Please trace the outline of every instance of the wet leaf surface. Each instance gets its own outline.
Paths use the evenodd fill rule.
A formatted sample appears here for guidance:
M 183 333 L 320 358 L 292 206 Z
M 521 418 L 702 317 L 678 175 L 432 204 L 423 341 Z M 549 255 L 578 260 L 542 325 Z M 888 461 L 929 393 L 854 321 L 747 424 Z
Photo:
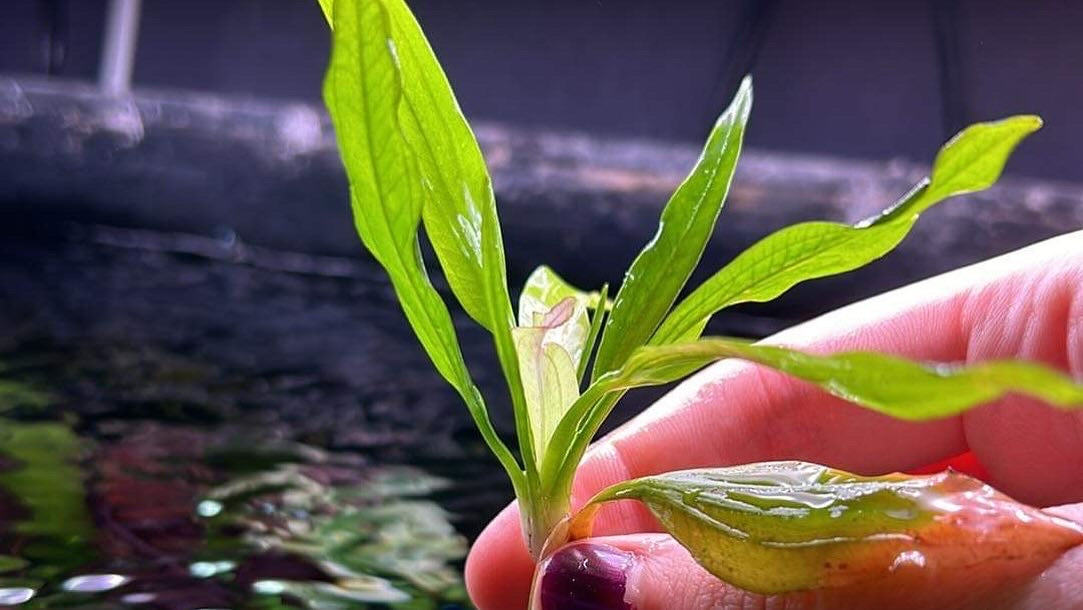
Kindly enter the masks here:
M 749 591 L 766 594 L 853 587 L 878 583 L 904 583 L 919 577 L 935 583 L 939 576 L 960 570 L 998 572 L 1010 567 L 1012 572 L 1034 575 L 1068 549 L 1083 542 L 1083 526 L 1018 503 L 976 479 L 954 472 L 923 476 L 893 474 L 876 477 L 859 476 L 810 463 L 790 461 L 677 472 L 620 483 L 600 493 L 570 524 L 569 535 L 573 539 L 589 536 L 591 522 L 600 502 L 634 499 L 643 502 L 666 528 L 706 569 L 724 581 Z

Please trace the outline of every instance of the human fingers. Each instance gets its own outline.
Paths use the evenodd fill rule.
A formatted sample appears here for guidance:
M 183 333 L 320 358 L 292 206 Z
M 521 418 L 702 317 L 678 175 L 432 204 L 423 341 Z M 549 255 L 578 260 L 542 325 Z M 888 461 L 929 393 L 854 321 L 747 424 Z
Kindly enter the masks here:
M 743 608 L 799 610 L 835 610 L 937 608 L 944 610 L 994 609 L 1017 610 L 1083 607 L 1083 546 L 1076 547 L 1057 557 L 1046 554 L 1035 558 L 990 560 L 976 565 L 948 569 L 912 568 L 908 571 L 839 588 L 769 596 L 750 593 L 724 583 L 695 562 L 686 549 L 665 534 L 632 534 L 583 540 L 564 546 L 543 562 L 535 584 L 533 609 L 544 610 L 703 610 L 725 608 Z M 1049 511 L 1067 519 L 1083 519 L 1083 504 L 1056 508 Z
M 1083 426 L 1078 415 L 1048 410 L 1014 398 L 964 416 L 917 424 L 887 418 L 827 395 L 811 386 L 745 362 L 726 360 L 704 370 L 592 448 L 577 473 L 572 503 L 580 503 L 602 488 L 625 479 L 678 469 L 793 458 L 802 459 L 869 474 L 912 468 L 972 449 L 991 466 L 991 481 L 1030 503 L 1070 502 L 1083 492 L 1083 472 L 1073 466 L 1083 460 Z M 861 349 L 885 351 L 914 358 L 944 361 L 975 361 L 998 357 L 1032 357 L 1069 371 L 1078 377 L 1083 373 L 1083 234 L 1076 232 L 848 306 L 774 336 L 768 341 L 821 352 Z M 523 606 L 534 566 L 522 543 L 517 512 L 513 504 L 493 521 L 477 541 L 467 564 L 467 580 L 476 604 L 485 609 Z M 603 510 L 596 523 L 599 534 L 652 531 L 655 522 L 639 505 L 624 503 Z M 999 459 L 1000 455 L 1014 456 L 1022 462 Z M 1039 473 L 1030 464 L 1042 464 Z

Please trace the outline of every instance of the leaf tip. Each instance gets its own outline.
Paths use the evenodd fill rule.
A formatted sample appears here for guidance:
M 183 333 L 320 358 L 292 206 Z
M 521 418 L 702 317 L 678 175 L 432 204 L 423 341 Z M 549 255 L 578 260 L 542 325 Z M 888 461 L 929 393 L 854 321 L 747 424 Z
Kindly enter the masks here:
M 998 121 L 993 121 L 992 124 L 1007 127 L 1016 132 L 1020 141 L 1021 140 L 1039 130 L 1044 126 L 1044 121 L 1039 115 L 1031 114 L 1022 114 L 1018 115 L 1013 115 Z
M 1036 131 L 1040 129 L 1044 126 L 1044 120 L 1038 115 L 1030 114 L 1025 115 L 1019 115 L 1018 118 L 1022 121 L 1030 124 L 1032 131 Z
M 747 92 L 750 94 L 753 88 L 753 78 L 751 74 L 746 74 L 742 79 L 738 89 L 739 92 Z
M 742 119 L 746 120 L 751 107 L 753 96 L 753 79 L 751 74 L 747 74 L 743 78 L 735 95 L 732 107 L 739 107 L 741 110 Z
M 717 130 L 723 126 L 733 122 L 736 116 L 739 123 L 743 124 L 747 122 L 750 114 L 753 97 L 753 87 L 752 76 L 749 74 L 744 77 L 741 82 L 729 105 L 719 116 L 712 130 Z

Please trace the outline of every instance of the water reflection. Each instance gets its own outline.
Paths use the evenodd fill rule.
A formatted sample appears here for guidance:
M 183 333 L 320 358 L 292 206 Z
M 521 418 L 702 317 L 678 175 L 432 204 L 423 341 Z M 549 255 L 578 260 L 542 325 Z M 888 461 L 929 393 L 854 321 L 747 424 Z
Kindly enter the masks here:
M 49 410 L 50 403 L 30 389 L 7 381 L 0 385 L 0 411 L 20 417 L 0 420 L 0 605 L 27 608 L 262 608 L 307 607 L 316 610 L 384 608 L 431 610 L 468 607 L 459 569 L 467 544 L 451 523 L 452 516 L 430 498 L 448 483 L 415 467 L 375 465 L 363 455 L 295 442 L 248 424 L 210 426 L 112 417 L 85 419 Z
M 66 580 L 60 585 L 62 590 L 81 593 L 97 593 L 111 590 L 126 584 L 132 580 L 129 577 L 118 574 L 93 574 L 73 577 Z
M 5 605 L 16 605 L 24 603 L 34 597 L 35 593 L 34 589 L 26 587 L 12 587 L 8 588 L 0 588 L 0 604 Z

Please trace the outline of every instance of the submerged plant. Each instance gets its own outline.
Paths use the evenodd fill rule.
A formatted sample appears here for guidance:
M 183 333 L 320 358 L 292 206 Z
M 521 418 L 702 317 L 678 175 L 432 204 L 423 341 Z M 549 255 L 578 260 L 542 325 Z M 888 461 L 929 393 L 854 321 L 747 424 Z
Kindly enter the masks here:
M 969 366 L 918 363 L 870 352 L 813 355 L 781 347 L 723 338 L 700 338 L 711 316 L 738 303 L 770 301 L 800 282 L 856 269 L 887 254 L 907 235 L 921 213 L 947 198 L 991 187 L 1017 143 L 1042 126 L 1037 116 L 1015 116 L 966 128 L 940 149 L 930 174 L 882 214 L 859 223 L 805 222 L 774 232 L 745 251 L 681 300 L 677 300 L 704 251 L 730 186 L 752 104 L 752 82 L 747 77 L 714 126 L 698 162 L 664 207 L 657 232 L 632 263 L 611 302 L 606 285 L 591 293 L 572 287 L 546 266 L 534 271 L 521 291 L 517 314 L 513 313 L 493 189 L 480 150 L 428 42 L 403 0 L 320 0 L 333 32 L 333 50 L 323 89 L 348 177 L 355 224 L 365 246 L 386 270 L 409 322 L 437 369 L 463 399 L 482 436 L 507 473 L 519 501 L 526 544 L 537 561 L 558 544 L 587 533 L 597 503 L 617 499 L 641 499 L 665 526 L 712 573 L 748 590 L 769 593 L 839 586 L 893 570 L 899 558 L 934 539 L 928 561 L 948 566 L 1002 556 L 1009 546 L 1027 555 L 1052 557 L 1083 540 L 1083 528 L 1023 507 L 964 475 L 860 477 L 803 462 L 782 462 L 666 474 L 622 483 L 600 493 L 582 513 L 570 518 L 570 491 L 575 471 L 591 440 L 623 394 L 633 388 L 674 382 L 712 362 L 732 357 L 747 360 L 810 382 L 841 398 L 894 417 L 922 421 L 955 414 L 1008 393 L 1022 393 L 1064 408 L 1083 406 L 1083 387 L 1039 364 L 1001 360 Z M 467 370 L 446 305 L 428 278 L 418 244 L 422 224 L 453 294 L 467 314 L 491 333 L 511 396 L 520 459 L 495 432 L 483 398 Z

